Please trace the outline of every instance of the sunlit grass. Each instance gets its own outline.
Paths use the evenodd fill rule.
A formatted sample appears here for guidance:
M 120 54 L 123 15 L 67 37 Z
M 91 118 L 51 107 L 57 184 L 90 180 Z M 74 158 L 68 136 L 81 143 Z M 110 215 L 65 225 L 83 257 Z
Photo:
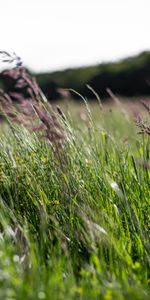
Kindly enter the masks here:
M 148 237 L 149 225 L 149 207 L 150 191 L 149 170 L 141 166 L 138 161 L 149 161 L 149 136 L 137 136 L 137 129 L 130 115 L 124 110 L 109 109 L 100 110 L 98 105 L 89 110 L 78 110 L 78 106 L 73 109 L 73 114 L 64 109 L 68 120 L 65 124 L 67 138 L 61 145 L 53 146 L 47 141 L 39 139 L 35 133 L 31 134 L 25 129 L 15 125 L 9 130 L 3 129 L 0 138 L 0 223 L 1 227 L 0 242 L 0 299 L 91 299 L 103 299 L 108 300 L 115 299 L 149 299 L 148 282 L 150 276 L 149 271 L 149 242 Z

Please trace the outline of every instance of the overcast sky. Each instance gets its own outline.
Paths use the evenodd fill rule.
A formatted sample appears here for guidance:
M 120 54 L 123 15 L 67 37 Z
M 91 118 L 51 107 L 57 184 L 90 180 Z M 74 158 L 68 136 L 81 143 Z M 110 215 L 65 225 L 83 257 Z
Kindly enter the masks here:
M 150 50 L 150 0 L 54 0 L 0 0 L 0 50 L 14 51 L 23 58 L 24 64 L 34 71 L 49 71 L 62 69 L 70 67 L 93 64 L 118 59 L 136 54 L 144 50 Z

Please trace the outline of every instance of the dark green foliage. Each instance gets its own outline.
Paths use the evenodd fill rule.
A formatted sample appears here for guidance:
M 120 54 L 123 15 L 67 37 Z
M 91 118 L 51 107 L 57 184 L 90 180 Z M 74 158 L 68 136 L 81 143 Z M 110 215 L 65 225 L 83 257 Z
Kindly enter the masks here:
M 106 91 L 106 88 L 110 88 L 115 93 L 119 94 L 123 96 L 130 96 L 149 95 L 150 91 L 149 80 L 150 82 L 150 52 L 143 52 L 137 56 L 125 59 L 115 63 L 109 63 L 92 66 L 66 70 L 47 74 L 37 74 L 36 76 L 39 83 L 44 92 L 49 90 L 49 97 L 51 97 L 51 88 L 49 88 L 49 81 L 53 81 L 58 87 L 65 88 L 71 88 L 76 90 L 83 95 L 89 98 L 89 99 L 93 98 L 93 94 L 86 87 L 87 84 L 90 84 L 99 95 L 103 98 L 109 97 Z M 77 95 L 73 94 L 71 95 L 75 98 L 79 98 Z

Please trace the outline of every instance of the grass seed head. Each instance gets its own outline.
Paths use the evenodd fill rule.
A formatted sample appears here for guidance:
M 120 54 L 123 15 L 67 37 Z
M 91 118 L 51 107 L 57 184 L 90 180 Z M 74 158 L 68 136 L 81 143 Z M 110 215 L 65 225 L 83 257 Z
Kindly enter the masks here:
M 6 88 L 6 92 L 0 89 L 0 102 L 1 114 L 5 115 L 14 122 L 21 124 L 31 131 L 37 131 L 40 133 L 42 130 L 42 136 L 47 138 L 49 141 L 53 142 L 64 139 L 63 127 L 58 120 L 58 118 L 52 109 L 46 109 L 42 103 L 42 93 L 36 81 L 36 79 L 29 74 L 22 65 L 21 59 L 15 54 L 12 55 L 5 51 L 1 51 L 0 54 L 2 57 L 2 62 L 11 64 L 9 65 L 15 64 L 15 66 L 2 72 L 0 76 L 4 82 Z M 33 119 L 36 122 L 33 125 Z

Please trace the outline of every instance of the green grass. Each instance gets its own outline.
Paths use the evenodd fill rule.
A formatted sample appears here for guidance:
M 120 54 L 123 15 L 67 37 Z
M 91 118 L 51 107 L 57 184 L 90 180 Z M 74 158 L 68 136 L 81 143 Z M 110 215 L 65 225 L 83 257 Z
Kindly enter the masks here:
M 137 159 L 149 160 L 149 137 L 137 135 L 138 130 L 128 114 L 124 112 L 113 111 L 101 112 L 96 107 L 94 116 L 90 111 L 86 111 L 86 120 L 78 119 L 75 115 L 66 125 L 67 138 L 63 145 L 51 145 L 46 141 L 39 139 L 36 134 L 31 134 L 23 128 L 12 125 L 10 129 L 1 130 L 0 141 L 0 277 L 0 299 L 10 300 L 37 299 L 85 299 L 119 300 L 128 299 L 149 299 L 148 281 L 150 277 L 149 268 L 149 247 L 148 232 L 150 224 L 149 215 L 150 184 L 149 177 L 149 170 L 145 169 L 139 164 Z

